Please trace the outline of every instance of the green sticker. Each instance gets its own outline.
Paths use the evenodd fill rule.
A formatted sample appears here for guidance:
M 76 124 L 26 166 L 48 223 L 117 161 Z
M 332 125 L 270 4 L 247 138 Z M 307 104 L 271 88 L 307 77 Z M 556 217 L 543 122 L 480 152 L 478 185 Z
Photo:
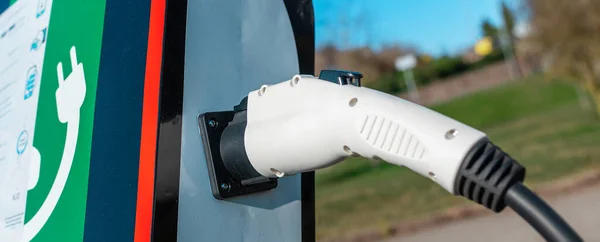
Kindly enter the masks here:
M 24 235 L 26 239 L 33 238 L 33 241 L 82 241 L 84 228 L 94 112 L 103 27 L 105 4 L 105 0 L 93 1 L 71 0 L 53 1 L 47 5 L 52 7 L 48 30 L 48 34 L 41 80 L 33 146 L 39 152 L 39 160 L 32 159 L 29 167 L 39 166 L 39 177 L 27 194 Z

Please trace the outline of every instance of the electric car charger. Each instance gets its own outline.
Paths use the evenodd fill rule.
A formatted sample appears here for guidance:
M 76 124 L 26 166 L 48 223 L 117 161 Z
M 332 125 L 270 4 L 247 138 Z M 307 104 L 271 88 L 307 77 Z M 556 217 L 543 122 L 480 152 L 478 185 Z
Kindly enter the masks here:
M 582 241 L 573 229 L 542 200 L 522 184 L 525 177 L 525 168 L 490 141 L 484 133 L 441 114 L 401 98 L 360 86 L 362 75 L 356 72 L 340 71 L 322 71 L 319 78 L 308 75 L 296 75 L 290 80 L 253 91 L 232 111 L 200 115 L 199 121 L 205 145 L 213 194 L 219 199 L 276 188 L 278 178 L 303 172 L 313 171 L 331 166 L 350 156 L 361 156 L 372 159 L 377 159 L 408 168 L 432 180 L 452 194 L 463 196 L 496 212 L 500 212 L 507 206 L 511 207 L 537 230 L 547 241 Z

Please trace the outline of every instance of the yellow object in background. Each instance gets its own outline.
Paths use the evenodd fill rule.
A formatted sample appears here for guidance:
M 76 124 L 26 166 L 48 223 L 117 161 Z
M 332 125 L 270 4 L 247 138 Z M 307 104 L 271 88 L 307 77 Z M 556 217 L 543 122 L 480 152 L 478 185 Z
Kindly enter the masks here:
M 475 53 L 480 56 L 485 56 L 491 53 L 493 49 L 493 43 L 491 38 L 489 37 L 484 37 L 484 38 L 477 42 L 474 48 Z
M 424 54 L 425 55 L 421 55 L 420 58 L 422 62 L 427 63 L 431 62 L 433 59 L 430 55 Z

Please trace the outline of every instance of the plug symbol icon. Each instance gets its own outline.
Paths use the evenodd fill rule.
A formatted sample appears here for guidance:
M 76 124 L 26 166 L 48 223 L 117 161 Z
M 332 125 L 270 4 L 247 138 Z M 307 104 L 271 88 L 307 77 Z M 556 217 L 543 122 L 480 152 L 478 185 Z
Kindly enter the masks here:
M 86 93 L 86 84 L 84 72 L 83 63 L 78 63 L 76 51 L 76 47 L 72 46 L 70 50 L 70 57 L 72 70 L 70 75 L 65 78 L 63 73 L 62 62 L 57 63 L 58 88 L 56 91 L 56 97 L 58 116 L 60 122 L 65 123 L 75 118 L 79 118 L 79 111 L 83 103 Z
M 65 79 L 61 61 L 57 65 L 57 69 L 58 87 L 55 94 L 57 107 L 57 111 L 59 122 L 67 124 L 63 154 L 54 180 L 46 198 L 38 210 L 29 221 L 24 226 L 24 240 L 29 241 L 37 235 L 48 220 L 55 208 L 65 188 L 74 159 L 78 139 L 80 119 L 80 110 L 83 104 L 86 93 L 86 84 L 83 64 L 78 62 L 75 45 L 70 48 L 71 72 Z M 36 185 L 39 178 L 40 166 L 43 158 L 39 151 L 33 147 L 33 153 L 29 163 L 30 174 L 30 178 L 28 182 L 28 189 L 33 189 Z
M 74 45 L 70 50 L 70 58 L 72 70 L 70 75 L 65 80 L 61 61 L 57 65 L 58 88 L 56 91 L 56 97 L 58 117 L 61 123 L 65 123 L 70 122 L 75 123 L 79 122 L 80 109 L 84 100 L 86 92 L 86 87 L 85 76 L 83 67 L 83 63 L 78 63 L 76 51 L 76 47 Z M 33 146 L 29 166 L 29 173 L 28 190 L 35 188 L 39 179 L 41 163 L 41 156 L 38 150 Z M 68 144 L 72 146 L 76 144 Z

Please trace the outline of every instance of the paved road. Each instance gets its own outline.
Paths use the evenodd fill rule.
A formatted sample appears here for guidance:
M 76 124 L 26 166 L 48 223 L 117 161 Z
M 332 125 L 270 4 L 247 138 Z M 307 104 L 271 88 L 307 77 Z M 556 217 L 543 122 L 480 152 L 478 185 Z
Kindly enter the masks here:
M 494 216 L 487 216 L 466 220 L 443 226 L 437 227 L 415 234 L 385 240 L 385 242 L 419 242 L 448 241 L 471 242 L 501 242 L 512 241 L 516 242 L 523 241 L 544 241 L 526 222 L 513 212 L 507 210 L 501 214 Z M 600 186 L 595 186 L 577 192 L 553 199 L 549 199 L 550 205 L 562 215 L 574 228 L 583 238 L 587 242 L 600 242 Z

